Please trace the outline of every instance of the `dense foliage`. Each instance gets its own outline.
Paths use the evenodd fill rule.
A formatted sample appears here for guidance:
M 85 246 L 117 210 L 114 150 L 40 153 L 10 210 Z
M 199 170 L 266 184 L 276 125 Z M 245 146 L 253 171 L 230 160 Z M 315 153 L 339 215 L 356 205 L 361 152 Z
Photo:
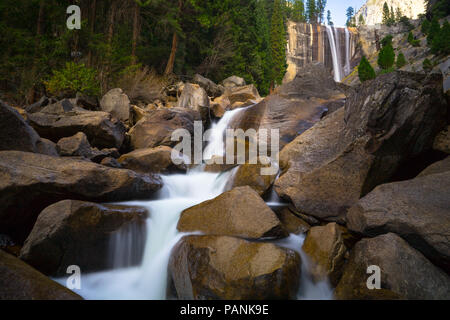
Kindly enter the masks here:
M 372 67 L 370 63 L 365 56 L 363 56 L 358 67 L 358 73 L 360 81 L 363 82 L 376 78 L 376 74 L 373 67 Z
M 406 59 L 403 53 L 401 52 L 400 52 L 397 57 L 396 66 L 399 69 L 405 66 L 407 63 Z
M 386 72 L 392 68 L 395 62 L 395 54 L 394 49 L 392 43 L 392 36 L 388 35 L 381 41 L 382 45 L 382 47 L 379 53 L 378 60 L 378 64 L 381 69 Z
M 95 70 L 95 78 L 102 93 L 134 75 L 127 75 L 127 71 L 136 70 L 135 66 L 141 66 L 165 77 L 177 76 L 186 79 L 198 72 L 218 82 L 233 74 L 244 77 L 247 82 L 256 84 L 262 94 L 267 94 L 271 83 L 278 83 L 284 63 L 280 57 L 284 55 L 285 49 L 278 40 L 275 47 L 271 45 L 271 37 L 281 38 L 284 34 L 282 30 L 287 19 L 306 21 L 305 6 L 302 0 L 141 0 L 79 0 L 74 2 L 81 7 L 82 30 L 68 30 L 66 26 L 67 15 L 66 10 L 70 4 L 65 0 L 1 0 L 0 5 L 0 90 L 10 100 L 20 103 L 31 103 L 47 91 L 44 81 L 49 81 L 47 89 L 56 89 L 54 79 L 66 74 L 68 61 L 77 65 L 80 69 Z M 322 20 L 325 1 L 314 1 L 316 8 L 312 16 Z M 280 7 L 275 20 L 273 16 L 276 1 Z

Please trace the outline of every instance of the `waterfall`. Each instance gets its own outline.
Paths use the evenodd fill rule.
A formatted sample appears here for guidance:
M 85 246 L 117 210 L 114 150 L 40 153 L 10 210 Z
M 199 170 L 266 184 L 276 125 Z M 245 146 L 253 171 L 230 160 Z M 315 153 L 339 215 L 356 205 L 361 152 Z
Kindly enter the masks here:
M 334 75 L 334 79 L 337 83 L 338 82 L 343 78 L 341 78 L 340 67 L 340 61 L 338 58 L 337 50 L 335 40 L 333 33 L 333 30 L 331 26 L 326 26 L 329 43 L 332 56 L 333 64 Z
M 146 223 L 145 246 L 141 264 L 133 267 L 128 267 L 135 251 L 129 245 L 136 242 L 136 236 L 120 233 L 112 242 L 115 248 L 111 248 L 115 269 L 89 274 L 82 274 L 81 283 L 81 290 L 76 290 L 84 299 L 107 300 L 161 300 L 166 299 L 167 278 L 167 269 L 171 251 L 175 244 L 185 235 L 177 231 L 177 224 L 182 211 L 207 200 L 215 198 L 224 192 L 228 181 L 233 174 L 234 170 L 221 173 L 209 173 L 203 171 L 203 166 L 199 166 L 184 174 L 162 176 L 163 187 L 157 195 L 159 200 L 147 201 L 135 201 L 123 203 L 125 205 L 140 206 L 148 209 L 149 217 Z M 209 144 L 205 151 L 205 156 L 223 155 L 224 144 L 223 139 L 225 131 L 229 127 L 233 120 L 244 108 L 226 112 L 223 118 L 217 123 L 213 125 Z M 303 259 L 303 270 L 301 279 L 302 287 L 298 297 L 302 299 L 327 299 L 332 298 L 332 290 L 323 283 L 314 284 L 306 271 L 305 259 Z M 301 248 L 304 237 L 293 236 L 279 241 L 280 246 L 294 249 L 302 255 Z M 64 286 L 67 278 L 55 279 Z M 125 241 L 118 245 L 117 241 Z M 128 232 L 135 232 L 131 228 Z
M 346 57 L 346 61 L 344 69 L 344 76 L 345 76 L 349 75 L 351 71 L 350 60 L 350 34 L 348 28 L 345 28 L 345 41 Z
M 339 70 L 339 81 L 341 81 L 344 76 L 343 73 L 342 61 L 341 52 L 341 48 L 340 35 L 339 31 L 337 27 L 332 27 L 333 31 L 334 29 L 335 40 L 334 38 L 336 49 L 336 54 L 338 63 L 337 63 Z

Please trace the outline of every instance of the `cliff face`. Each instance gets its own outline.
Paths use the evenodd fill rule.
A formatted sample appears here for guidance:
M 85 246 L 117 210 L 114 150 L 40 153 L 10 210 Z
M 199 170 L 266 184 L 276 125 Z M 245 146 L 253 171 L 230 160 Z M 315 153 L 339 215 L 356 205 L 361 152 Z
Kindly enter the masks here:
M 349 74 L 359 61 L 358 36 L 356 29 L 350 28 L 333 28 L 321 25 L 301 23 L 288 22 L 288 35 L 287 56 L 288 70 L 285 77 L 284 82 L 288 82 L 294 79 L 299 69 L 308 64 L 315 62 L 321 62 L 333 74 L 335 81 L 340 81 Z
M 425 13 L 426 7 L 425 0 L 368 0 L 365 5 L 362 6 L 356 15 L 356 21 L 358 22 L 361 15 L 363 16 L 366 25 L 373 25 L 382 23 L 383 11 L 383 6 L 385 2 L 389 5 L 389 8 L 393 8 L 395 13 L 398 7 L 401 11 L 402 15 L 404 15 L 411 19 L 417 19 L 419 15 Z

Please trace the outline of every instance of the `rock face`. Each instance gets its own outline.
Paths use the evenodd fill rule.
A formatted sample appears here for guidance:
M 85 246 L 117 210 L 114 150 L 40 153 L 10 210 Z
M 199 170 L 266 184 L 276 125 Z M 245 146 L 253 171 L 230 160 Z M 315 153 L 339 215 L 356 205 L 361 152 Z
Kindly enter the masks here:
M 393 8 L 396 13 L 397 8 L 401 10 L 401 14 L 411 19 L 417 19 L 420 14 L 424 14 L 426 10 L 426 1 L 422 0 L 369 0 L 360 8 L 355 17 L 357 22 L 359 21 L 359 17 L 362 15 L 366 24 L 369 25 L 381 24 L 383 16 L 383 7 L 384 3 L 388 4 L 389 8 Z
M 18 112 L 0 100 L 0 150 L 13 150 L 39 153 L 52 155 L 54 149 L 48 149 L 46 141 L 43 141 L 33 128 L 29 126 Z
M 272 238 L 281 238 L 287 236 L 286 232 L 275 214 L 265 203 L 254 190 L 247 186 L 245 187 L 239 187 L 225 193 L 212 200 L 207 201 L 183 211 L 178 223 L 177 228 L 180 232 L 191 232 L 198 231 L 210 235 L 219 235 L 240 237 L 249 239 Z
M 444 160 L 440 161 L 434 163 L 428 167 L 417 176 L 420 177 L 428 175 L 443 173 L 449 171 L 450 171 L 450 156 L 447 156 Z
M 30 153 L 13 151 L 2 151 L 0 155 L 0 233 L 9 234 L 19 241 L 23 241 L 29 233 L 38 214 L 49 205 L 64 199 L 75 199 L 97 201 L 121 201 L 147 198 L 162 186 L 160 179 L 151 175 L 141 175 L 128 170 L 114 169 L 99 165 L 86 161 L 58 158 Z
M 152 111 L 134 126 L 130 131 L 131 145 L 133 149 L 149 148 L 153 148 L 161 145 L 166 146 L 173 147 L 179 143 L 178 141 L 171 141 L 172 132 L 177 129 L 187 129 L 193 136 L 194 130 L 194 121 L 202 121 L 201 117 L 199 113 L 193 110 L 174 108 L 172 109 L 160 109 Z
M 312 227 L 306 236 L 302 249 L 310 257 L 311 263 L 311 273 L 315 280 L 318 281 L 329 278 L 332 284 L 336 286 L 342 273 L 342 268 L 344 264 L 344 257 L 346 250 L 341 232 L 336 223 L 331 223 L 325 226 Z
M 450 273 L 450 244 L 446 239 L 450 239 L 450 199 L 449 195 L 450 185 L 450 171 L 427 175 L 407 181 L 391 183 L 379 186 L 373 191 L 363 198 L 353 207 L 349 211 L 347 215 L 347 224 L 349 229 L 370 237 L 390 232 L 396 233 L 408 242 L 411 246 L 420 251 L 428 258 L 436 264 L 441 266 Z
M 450 278 L 430 262 L 419 252 L 412 248 L 402 239 L 394 234 L 390 233 L 371 239 L 364 239 L 356 244 L 345 267 L 343 275 L 335 291 L 336 298 L 341 299 L 448 299 L 450 295 Z M 378 266 L 381 271 L 381 290 L 369 290 L 366 283 L 370 275 L 367 272 L 367 268 L 373 265 Z
M 324 67 L 319 64 L 305 66 L 295 80 L 278 88 L 274 94 L 267 97 L 259 103 L 245 110 L 232 124 L 232 128 L 240 128 L 244 130 L 253 129 L 257 130 L 262 129 L 267 129 L 269 138 L 268 143 L 271 143 L 270 134 L 270 129 L 279 130 L 280 144 L 281 148 L 318 122 L 327 110 L 325 104 L 330 101 L 340 100 L 346 96 L 339 90 L 331 77 Z
M 186 83 L 182 92 L 181 96 L 179 97 L 177 107 L 180 108 L 186 108 L 194 110 L 200 113 L 203 120 L 209 123 L 210 119 L 210 105 L 209 98 L 205 90 L 201 86 L 194 84 Z
M 190 236 L 182 239 L 174 248 L 169 262 L 169 272 L 178 298 L 183 300 L 190 299 L 203 300 L 218 299 L 233 300 L 295 299 L 299 284 L 300 266 L 300 258 L 294 251 L 280 248 L 272 244 L 264 243 L 254 243 L 230 237 L 196 236 Z
M 443 130 L 443 131 L 439 133 L 434 142 L 433 148 L 436 150 L 450 154 L 450 125 Z
M 275 189 L 279 196 L 292 201 L 298 211 L 323 219 L 334 221 L 343 219 L 348 208 L 376 186 L 389 180 L 400 166 L 409 159 L 431 148 L 435 137 L 445 124 L 447 106 L 442 93 L 440 76 L 430 76 L 398 72 L 393 72 L 363 84 L 358 91 L 350 94 L 344 109 L 340 109 L 325 118 L 285 147 L 280 154 L 280 165 L 284 173 L 275 183 Z
M 159 173 L 175 171 L 186 171 L 186 165 L 175 165 L 172 160 L 172 148 L 165 146 L 160 146 L 155 148 L 139 149 L 127 154 L 121 156 L 118 160 L 122 167 L 128 169 L 143 173 Z M 181 154 L 177 156 L 178 160 L 183 158 Z
M 298 23 L 289 21 L 287 25 L 288 34 L 287 55 L 287 59 L 288 69 L 283 82 L 286 83 L 295 79 L 296 75 L 301 75 L 300 69 L 312 63 L 319 62 L 323 64 L 330 75 L 334 71 L 333 56 L 326 26 L 316 24 Z M 349 27 L 348 38 L 348 44 L 346 41 L 346 33 L 345 28 L 332 28 L 333 34 L 333 39 L 336 46 L 338 66 L 342 74 L 342 78 L 348 75 L 350 72 L 359 62 L 360 53 L 358 49 L 358 35 L 356 29 Z
M 84 132 L 93 146 L 100 148 L 109 148 L 113 147 L 120 148 L 124 140 L 125 128 L 122 123 L 111 119 L 111 114 L 104 112 L 99 112 L 83 110 L 80 108 L 66 112 L 45 113 L 44 110 L 40 112 L 29 114 L 29 120 L 34 129 L 43 137 L 56 142 L 62 138 L 72 136 L 79 132 Z
M 0 300 L 83 300 L 80 296 L 48 278 L 23 262 L 19 259 L 1 250 L 0 251 Z
M 128 121 L 130 117 L 130 107 L 131 109 L 130 101 L 127 95 L 119 88 L 110 90 L 107 94 L 106 93 L 103 97 L 100 102 L 100 106 L 102 111 L 109 112 L 113 117 L 122 121 Z
M 53 276 L 61 276 L 66 275 L 67 266 L 78 265 L 83 272 L 89 272 L 101 270 L 112 267 L 110 259 L 110 247 L 111 235 L 130 224 L 137 225 L 141 234 L 145 234 L 145 219 L 148 213 L 144 208 L 112 205 L 102 205 L 86 202 L 70 200 L 64 200 L 48 207 L 40 213 L 37 220 L 20 253 L 20 258 L 45 274 Z M 134 255 L 134 265 L 138 264 L 142 255 L 144 244 L 137 241 L 131 246 L 142 250 Z M 139 237 L 144 242 L 145 237 Z

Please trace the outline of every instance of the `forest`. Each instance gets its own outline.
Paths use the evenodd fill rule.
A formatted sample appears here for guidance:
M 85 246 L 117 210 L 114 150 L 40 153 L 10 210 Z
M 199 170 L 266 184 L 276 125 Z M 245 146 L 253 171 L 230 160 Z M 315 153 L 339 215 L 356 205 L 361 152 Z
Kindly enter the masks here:
M 235 74 L 256 85 L 262 94 L 267 94 L 271 87 L 281 82 L 286 69 L 285 54 L 285 20 L 322 22 L 326 1 L 308 0 L 305 4 L 300 0 L 289 1 L 279 0 L 86 0 L 71 1 L 63 0 L 5 0 L 0 3 L 0 88 L 5 100 L 18 104 L 29 104 L 46 94 L 62 96 L 80 91 L 87 94 L 100 96 L 110 89 L 130 82 L 130 78 L 145 81 L 170 81 L 174 78 L 184 80 L 198 73 L 217 81 Z M 67 7 L 74 4 L 81 8 L 81 30 L 70 30 L 66 27 Z

